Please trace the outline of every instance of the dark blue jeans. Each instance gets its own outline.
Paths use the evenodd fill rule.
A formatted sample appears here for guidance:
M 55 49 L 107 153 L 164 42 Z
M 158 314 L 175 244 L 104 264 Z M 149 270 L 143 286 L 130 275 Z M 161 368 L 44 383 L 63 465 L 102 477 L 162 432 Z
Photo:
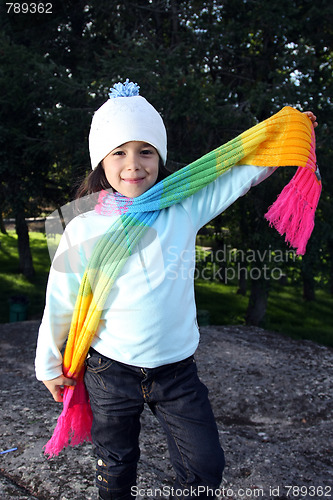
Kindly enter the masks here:
M 93 415 L 92 436 L 97 455 L 97 470 L 96 479 L 100 497 L 106 500 L 134 500 L 137 468 L 140 452 L 139 448 L 140 418 L 145 402 L 160 422 L 166 433 L 171 461 L 176 474 L 176 479 L 170 498 L 186 499 L 197 498 L 214 498 L 212 490 L 218 488 L 221 482 L 224 465 L 224 454 L 219 442 L 218 431 L 209 401 L 207 388 L 198 378 L 196 366 L 193 356 L 182 361 L 152 369 L 135 367 L 106 358 L 92 349 L 86 363 L 85 383 L 89 394 Z

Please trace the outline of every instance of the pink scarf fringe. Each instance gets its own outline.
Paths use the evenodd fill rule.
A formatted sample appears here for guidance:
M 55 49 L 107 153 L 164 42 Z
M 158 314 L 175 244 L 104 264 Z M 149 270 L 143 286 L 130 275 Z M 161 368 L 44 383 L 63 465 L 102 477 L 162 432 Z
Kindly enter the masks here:
M 274 226 L 281 236 L 285 233 L 285 241 L 295 248 L 298 255 L 304 255 L 306 250 L 306 246 L 314 227 L 314 222 L 315 212 L 321 192 L 321 182 L 317 178 L 316 173 L 305 167 L 299 167 L 296 173 L 289 183 L 288 183 L 265 215 L 271 226 Z
M 70 446 L 75 446 L 81 444 L 85 441 L 91 441 L 92 412 L 90 406 L 87 392 L 83 380 L 79 380 L 75 387 L 70 386 L 66 386 L 64 390 L 63 405 L 63 409 L 58 421 L 52 437 L 45 446 L 45 453 L 49 458 L 59 454 L 63 448 Z

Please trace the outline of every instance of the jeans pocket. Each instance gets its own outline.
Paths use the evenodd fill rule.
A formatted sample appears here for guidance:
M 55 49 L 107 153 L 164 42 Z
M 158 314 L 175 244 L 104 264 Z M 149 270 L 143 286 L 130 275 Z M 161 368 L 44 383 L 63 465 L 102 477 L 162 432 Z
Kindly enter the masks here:
M 89 393 L 92 389 L 94 386 L 96 391 L 99 387 L 99 389 L 106 390 L 107 386 L 104 374 L 106 374 L 106 371 L 116 362 L 113 360 L 105 357 L 101 355 L 95 351 L 86 359 L 85 366 L 86 366 L 85 381 L 86 386 Z
M 115 361 L 100 354 L 96 351 L 94 351 L 86 360 L 86 367 L 87 371 L 97 374 L 102 372 L 106 370 L 112 366 L 115 362 Z

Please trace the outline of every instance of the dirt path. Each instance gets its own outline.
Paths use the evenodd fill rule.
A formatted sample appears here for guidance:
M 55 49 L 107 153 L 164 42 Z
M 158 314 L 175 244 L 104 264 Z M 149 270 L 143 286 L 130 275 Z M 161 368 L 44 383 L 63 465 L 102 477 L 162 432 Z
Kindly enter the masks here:
M 211 327 L 201 327 L 201 343 L 196 356 L 199 373 L 208 387 L 227 460 L 227 464 L 219 498 L 234 500 L 257 498 L 270 499 L 333 499 L 333 413 L 332 392 L 333 370 L 333 350 L 307 341 L 294 341 L 275 333 L 248 327 Z M 50 436 L 60 409 L 40 383 L 35 380 L 33 363 L 38 321 L 0 325 L 1 398 L 0 451 L 18 447 L 17 450 L 0 456 L 0 499 L 93 500 L 97 498 L 94 483 L 94 463 L 92 446 L 88 444 L 75 449 L 67 449 L 59 457 L 48 460 L 43 456 L 43 446 Z M 169 464 L 165 438 L 153 417 L 147 409 L 143 414 L 141 440 L 142 455 L 139 470 L 138 487 L 139 499 L 165 498 L 172 484 L 172 471 Z

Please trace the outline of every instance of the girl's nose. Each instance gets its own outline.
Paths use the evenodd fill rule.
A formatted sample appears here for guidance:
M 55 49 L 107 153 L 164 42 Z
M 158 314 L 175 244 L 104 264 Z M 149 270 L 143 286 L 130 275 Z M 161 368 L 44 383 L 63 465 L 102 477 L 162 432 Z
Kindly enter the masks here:
M 140 169 L 140 164 L 138 155 L 134 154 L 128 154 L 127 161 L 127 169 L 130 170 L 136 170 Z

